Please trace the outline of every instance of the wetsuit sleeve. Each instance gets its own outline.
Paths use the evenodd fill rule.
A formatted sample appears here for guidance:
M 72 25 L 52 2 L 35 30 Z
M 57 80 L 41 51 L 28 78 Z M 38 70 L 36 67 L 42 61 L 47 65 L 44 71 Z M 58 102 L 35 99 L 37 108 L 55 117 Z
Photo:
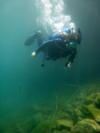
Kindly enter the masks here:
M 24 45 L 25 44 L 27 46 L 29 46 L 33 43 L 36 38 L 36 35 L 35 34 L 31 36 L 25 41 Z
M 48 48 L 48 44 L 46 43 L 42 44 L 36 51 L 36 54 L 40 53 L 38 52 L 43 52 Z
M 40 53 L 38 52 L 43 52 L 47 51 L 48 47 L 49 46 L 54 43 L 54 40 L 51 40 L 43 42 L 40 46 L 36 51 L 36 54 Z

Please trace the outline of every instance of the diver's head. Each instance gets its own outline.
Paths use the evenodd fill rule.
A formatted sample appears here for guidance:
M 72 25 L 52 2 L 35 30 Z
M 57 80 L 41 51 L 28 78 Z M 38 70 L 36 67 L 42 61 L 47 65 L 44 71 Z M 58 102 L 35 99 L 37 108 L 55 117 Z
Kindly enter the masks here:
M 71 31 L 69 27 L 65 26 L 63 29 L 63 32 L 68 33 L 68 34 L 72 32 Z

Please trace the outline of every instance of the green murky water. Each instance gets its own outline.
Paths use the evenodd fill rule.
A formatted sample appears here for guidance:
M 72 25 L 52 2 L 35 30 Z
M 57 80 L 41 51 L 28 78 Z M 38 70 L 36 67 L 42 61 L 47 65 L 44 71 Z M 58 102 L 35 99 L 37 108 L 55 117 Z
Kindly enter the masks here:
M 44 27 L 45 22 L 44 17 L 48 11 L 42 12 L 44 5 L 40 6 L 42 0 L 1 0 L 0 3 L 0 133 L 68 133 L 80 133 L 87 132 L 86 126 L 89 127 L 89 133 L 100 132 L 100 118 L 99 114 L 100 94 L 99 96 L 100 88 L 100 47 L 99 43 L 100 25 L 100 19 L 99 14 L 100 10 L 99 6 L 100 4 L 99 0 L 75 0 L 60 0 L 56 1 L 48 0 L 45 3 L 55 6 L 55 3 L 59 3 L 64 2 L 64 10 L 63 14 L 71 16 L 72 20 L 75 24 L 81 28 L 82 34 L 82 42 L 79 48 L 78 53 L 71 69 L 64 70 L 64 60 L 52 61 L 46 62 L 46 65 L 43 69 L 40 65 L 42 61 L 37 57 L 34 61 L 31 57 L 31 53 L 36 46 L 36 44 L 29 47 L 26 47 L 24 44 L 25 40 L 35 31 L 39 29 L 43 29 L 47 30 L 51 27 Z M 83 107 L 85 102 L 88 103 L 86 107 Z M 87 125 L 88 122 L 91 125 Z M 57 11 L 57 15 L 59 14 Z M 76 127 L 80 127 L 79 129 Z M 41 24 L 39 22 L 40 20 Z

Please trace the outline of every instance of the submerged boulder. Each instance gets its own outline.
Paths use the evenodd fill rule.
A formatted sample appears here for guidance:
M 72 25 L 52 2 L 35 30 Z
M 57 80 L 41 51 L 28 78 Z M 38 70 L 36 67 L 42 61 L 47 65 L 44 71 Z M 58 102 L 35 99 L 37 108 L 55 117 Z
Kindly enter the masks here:
M 87 106 L 86 105 L 86 110 L 87 108 L 88 112 L 90 112 L 93 117 L 93 120 L 94 118 L 96 122 L 100 123 L 100 109 L 96 108 L 95 105 L 91 104 Z
M 95 96 L 94 103 L 96 107 L 100 109 L 100 93 L 96 93 Z
M 100 110 L 99 105 L 100 107 L 100 93 L 96 93 L 91 95 L 87 97 L 86 96 L 85 102 L 77 108 L 76 108 L 75 112 L 76 110 L 77 117 L 82 118 L 80 119 L 86 118 L 95 119 L 99 124 L 100 122 Z
M 94 102 L 94 95 L 90 95 L 86 97 L 84 101 L 84 104 L 87 105 L 95 103 Z
M 73 122 L 71 120 L 65 119 L 60 119 L 58 120 L 57 121 L 57 129 L 60 130 L 65 130 L 63 129 L 70 130 L 73 126 Z
M 84 119 L 80 121 L 74 126 L 74 127 L 71 132 L 72 133 L 100 133 L 100 127 L 94 120 L 90 119 Z
M 93 104 L 98 108 L 100 109 L 100 93 L 98 92 L 99 93 L 95 93 L 90 95 L 85 98 L 85 103 L 86 105 Z

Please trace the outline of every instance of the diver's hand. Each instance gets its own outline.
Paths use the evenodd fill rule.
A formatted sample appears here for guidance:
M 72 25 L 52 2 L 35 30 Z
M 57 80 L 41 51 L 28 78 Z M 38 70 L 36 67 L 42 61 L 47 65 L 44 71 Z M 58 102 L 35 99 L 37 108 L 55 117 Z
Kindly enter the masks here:
M 36 51 L 32 52 L 31 56 L 34 58 L 36 56 L 36 52 L 34 52 Z

